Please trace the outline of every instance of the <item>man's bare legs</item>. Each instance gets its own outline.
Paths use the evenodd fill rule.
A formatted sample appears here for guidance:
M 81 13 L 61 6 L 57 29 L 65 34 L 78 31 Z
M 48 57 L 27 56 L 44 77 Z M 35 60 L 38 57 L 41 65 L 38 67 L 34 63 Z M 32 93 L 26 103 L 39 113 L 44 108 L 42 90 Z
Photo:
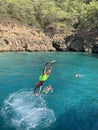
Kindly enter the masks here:
M 54 60 L 55 61 L 51 61 L 51 63 L 48 69 L 48 70 L 47 74 L 50 75 L 53 65 L 56 61 Z
M 44 75 L 46 72 L 46 66 L 48 65 L 49 61 L 47 61 L 44 66 L 42 75 Z

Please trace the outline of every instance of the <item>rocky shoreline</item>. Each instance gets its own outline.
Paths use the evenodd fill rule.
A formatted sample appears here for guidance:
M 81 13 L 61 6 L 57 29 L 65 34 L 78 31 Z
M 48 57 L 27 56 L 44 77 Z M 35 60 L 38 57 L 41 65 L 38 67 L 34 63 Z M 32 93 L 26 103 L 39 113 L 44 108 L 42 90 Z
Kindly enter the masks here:
M 19 24 L 5 23 L 0 23 L 0 52 L 15 51 L 20 51 L 18 52 L 25 51 L 31 52 L 36 51 L 72 51 L 80 51 L 92 53 L 98 53 L 98 37 L 96 36 L 91 35 L 93 34 L 87 35 L 80 35 L 73 32 L 61 32 L 58 30 L 52 38 L 51 38 L 44 33 L 35 28 Z

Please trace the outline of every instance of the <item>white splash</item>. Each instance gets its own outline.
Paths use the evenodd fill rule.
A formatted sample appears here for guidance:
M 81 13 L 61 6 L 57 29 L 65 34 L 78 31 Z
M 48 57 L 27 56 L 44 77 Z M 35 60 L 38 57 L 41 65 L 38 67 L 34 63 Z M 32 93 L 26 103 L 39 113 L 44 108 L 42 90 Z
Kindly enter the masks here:
M 29 130 L 33 128 L 41 128 L 48 127 L 56 120 L 55 117 L 53 110 L 47 108 L 46 105 L 44 98 L 40 96 L 37 97 L 33 96 L 33 92 L 31 91 L 26 91 L 22 90 L 20 91 L 19 91 L 10 95 L 4 102 L 4 104 L 1 110 L 2 115 L 6 122 L 6 124 L 14 127 L 18 130 L 25 129 L 25 130 Z

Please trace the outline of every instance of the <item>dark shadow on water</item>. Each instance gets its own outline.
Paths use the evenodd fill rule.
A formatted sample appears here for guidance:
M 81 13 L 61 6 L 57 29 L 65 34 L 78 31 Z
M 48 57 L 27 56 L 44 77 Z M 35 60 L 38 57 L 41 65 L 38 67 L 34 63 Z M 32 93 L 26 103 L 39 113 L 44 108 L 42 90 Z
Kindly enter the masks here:
M 3 121 L 3 120 L 0 116 L 0 130 L 17 130 L 14 128 L 6 126 L 5 121 Z
M 55 127 L 52 129 L 52 128 L 48 130 L 97 130 L 98 130 L 98 104 L 96 107 L 93 103 L 92 105 L 90 104 L 88 105 L 81 105 L 76 108 L 74 108 L 74 107 L 67 111 L 57 119 L 56 124 L 55 122 Z
M 98 54 L 94 54 L 91 56 L 95 56 L 93 57 L 98 58 Z
M 90 53 L 82 53 L 84 52 L 80 53 L 82 52 L 78 53 L 78 55 L 83 56 L 83 55 L 89 57 L 93 57 L 98 58 L 98 54 Z

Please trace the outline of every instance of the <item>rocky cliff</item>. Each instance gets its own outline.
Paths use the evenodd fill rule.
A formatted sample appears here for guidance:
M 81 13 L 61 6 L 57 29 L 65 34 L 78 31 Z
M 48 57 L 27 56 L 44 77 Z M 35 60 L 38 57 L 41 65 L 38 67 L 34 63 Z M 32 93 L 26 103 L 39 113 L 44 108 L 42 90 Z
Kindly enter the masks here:
M 32 51 L 80 51 L 94 53 L 98 53 L 98 39 L 97 35 L 89 34 L 91 35 L 84 35 L 78 34 L 71 32 L 66 32 L 57 30 L 54 36 L 51 38 L 44 33 L 35 28 L 32 27 L 19 24 L 9 23 L 0 23 L 0 51 L 27 51 L 31 52 Z
M 52 46 L 52 42 L 50 38 L 43 33 L 39 31 L 35 28 L 30 27 L 18 24 L 17 24 L 3 23 L 5 24 L 0 24 L 0 51 L 55 51 L 55 48 Z
M 98 53 L 98 33 L 96 32 L 79 33 L 72 32 L 71 31 L 66 33 L 61 34 L 63 33 L 56 34 L 54 35 L 53 46 L 57 49 L 55 50 L 62 51 L 72 51 L 83 52 L 94 53 Z

